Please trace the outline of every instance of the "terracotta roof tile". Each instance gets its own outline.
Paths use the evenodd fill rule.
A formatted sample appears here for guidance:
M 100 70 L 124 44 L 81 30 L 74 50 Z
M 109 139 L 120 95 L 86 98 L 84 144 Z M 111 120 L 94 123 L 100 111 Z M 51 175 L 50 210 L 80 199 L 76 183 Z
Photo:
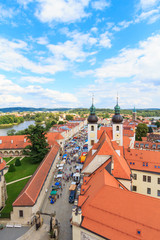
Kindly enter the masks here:
M 83 219 L 81 225 L 82 227 L 99 235 L 105 238 L 116 240 L 149 239 L 160 239 L 159 212 L 160 207 L 160 203 L 159 199 L 154 199 L 154 198 L 131 192 L 121 188 L 118 181 L 105 170 L 101 171 L 97 171 L 97 173 L 93 175 L 87 185 L 90 186 L 84 195 L 82 200 L 79 196 L 80 201 L 78 202 L 78 206 L 81 206 Z M 139 235 L 137 231 L 140 231 L 140 235 Z
M 35 203 L 38 197 L 46 178 L 53 162 L 59 150 L 59 146 L 58 145 L 54 145 L 48 154 L 42 162 L 27 184 L 18 197 L 15 201 L 14 200 L 13 206 L 33 206 Z

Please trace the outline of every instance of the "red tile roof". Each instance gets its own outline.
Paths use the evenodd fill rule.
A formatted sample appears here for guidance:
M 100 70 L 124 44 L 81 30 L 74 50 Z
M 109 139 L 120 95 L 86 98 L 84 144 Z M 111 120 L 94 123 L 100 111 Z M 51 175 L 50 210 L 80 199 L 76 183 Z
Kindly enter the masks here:
M 29 146 L 29 143 L 26 136 L 24 135 L 16 135 L 12 136 L 0 136 L 0 142 L 3 142 L 1 143 L 0 144 L 0 149 L 22 149 L 26 147 L 28 144 Z
M 60 147 L 57 144 L 53 146 L 48 154 L 42 162 L 27 184 L 18 197 L 14 202 L 12 205 L 15 206 L 32 206 L 35 204 L 38 197 L 49 172 L 52 164 L 58 152 Z
M 6 162 L 1 158 L 0 167 L 0 171 L 3 170 L 6 166 Z
M 108 155 L 113 157 L 114 165 L 113 173 L 114 177 L 119 178 L 126 179 L 130 179 L 130 176 L 131 172 L 127 162 L 123 157 L 123 148 L 119 147 L 115 141 L 111 141 L 108 135 L 105 130 L 102 133 L 98 143 L 96 143 L 93 147 L 94 151 L 97 146 L 97 150 L 92 156 L 92 148 L 87 155 L 83 168 L 83 172 L 85 169 L 91 162 L 96 156 L 103 155 Z M 119 157 L 118 153 L 114 150 L 120 150 L 121 154 Z
M 79 196 L 78 206 L 81 206 L 83 216 L 81 226 L 86 229 L 105 238 L 115 240 L 150 239 L 160 239 L 160 224 L 159 226 L 160 203 L 159 199 L 157 199 L 139 194 L 128 191 L 124 188 L 119 182 L 104 169 L 91 176 L 91 178 L 85 186 L 88 187 L 87 191 L 81 196 Z M 141 231 L 139 235 L 137 231 Z
M 15 135 L 13 136 L 0 136 L 0 141 L 1 139 L 2 143 L 0 143 L 0 149 L 22 149 L 26 147 L 26 146 L 30 144 L 28 139 L 26 135 Z M 46 136 L 48 139 L 49 146 L 56 144 L 56 140 L 59 140 L 64 139 L 62 135 L 60 133 L 48 132 Z
M 129 164 L 131 169 L 139 170 L 144 171 L 155 172 L 160 173 L 160 152 L 158 151 L 147 150 L 131 149 L 128 151 L 126 148 L 125 150 L 125 157 Z

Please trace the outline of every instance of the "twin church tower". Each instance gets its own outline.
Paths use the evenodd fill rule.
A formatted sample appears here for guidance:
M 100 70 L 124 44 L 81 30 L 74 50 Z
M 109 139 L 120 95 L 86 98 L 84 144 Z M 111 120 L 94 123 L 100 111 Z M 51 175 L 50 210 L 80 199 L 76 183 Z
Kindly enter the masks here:
M 123 144 L 123 123 L 122 125 L 123 120 L 122 116 L 120 114 L 120 108 L 118 104 L 118 97 L 117 99 L 117 104 L 114 109 L 115 109 L 115 114 L 112 118 L 112 123 L 113 141 L 117 142 L 119 146 L 122 146 Z M 95 108 L 93 102 L 93 98 L 92 100 L 92 105 L 90 109 L 90 114 L 88 118 L 88 151 L 91 149 L 94 144 L 98 142 L 97 136 L 98 124 L 97 125 L 98 120 L 97 116 L 95 114 Z

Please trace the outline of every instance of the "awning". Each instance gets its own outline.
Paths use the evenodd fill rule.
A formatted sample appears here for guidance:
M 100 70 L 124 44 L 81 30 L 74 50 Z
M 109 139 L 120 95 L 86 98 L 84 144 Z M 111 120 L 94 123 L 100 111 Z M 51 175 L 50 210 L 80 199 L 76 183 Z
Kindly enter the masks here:
M 56 182 L 55 185 L 58 186 L 60 185 L 60 182 Z
M 51 191 L 50 195 L 56 195 L 57 191 L 53 190 L 54 191 Z
M 62 178 L 62 174 L 59 174 L 55 177 L 58 178 Z

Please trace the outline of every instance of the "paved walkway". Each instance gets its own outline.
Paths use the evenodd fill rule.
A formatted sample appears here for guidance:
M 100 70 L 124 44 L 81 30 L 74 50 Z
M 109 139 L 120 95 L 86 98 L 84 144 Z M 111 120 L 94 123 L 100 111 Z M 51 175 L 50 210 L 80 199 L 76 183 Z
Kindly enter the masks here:
M 23 178 L 12 181 L 13 182 L 6 183 L 6 185 L 9 185 L 20 181 L 31 177 L 32 175 L 28 176 L 27 176 Z
M 14 157 L 10 159 L 7 163 L 7 164 L 14 160 L 15 157 Z

